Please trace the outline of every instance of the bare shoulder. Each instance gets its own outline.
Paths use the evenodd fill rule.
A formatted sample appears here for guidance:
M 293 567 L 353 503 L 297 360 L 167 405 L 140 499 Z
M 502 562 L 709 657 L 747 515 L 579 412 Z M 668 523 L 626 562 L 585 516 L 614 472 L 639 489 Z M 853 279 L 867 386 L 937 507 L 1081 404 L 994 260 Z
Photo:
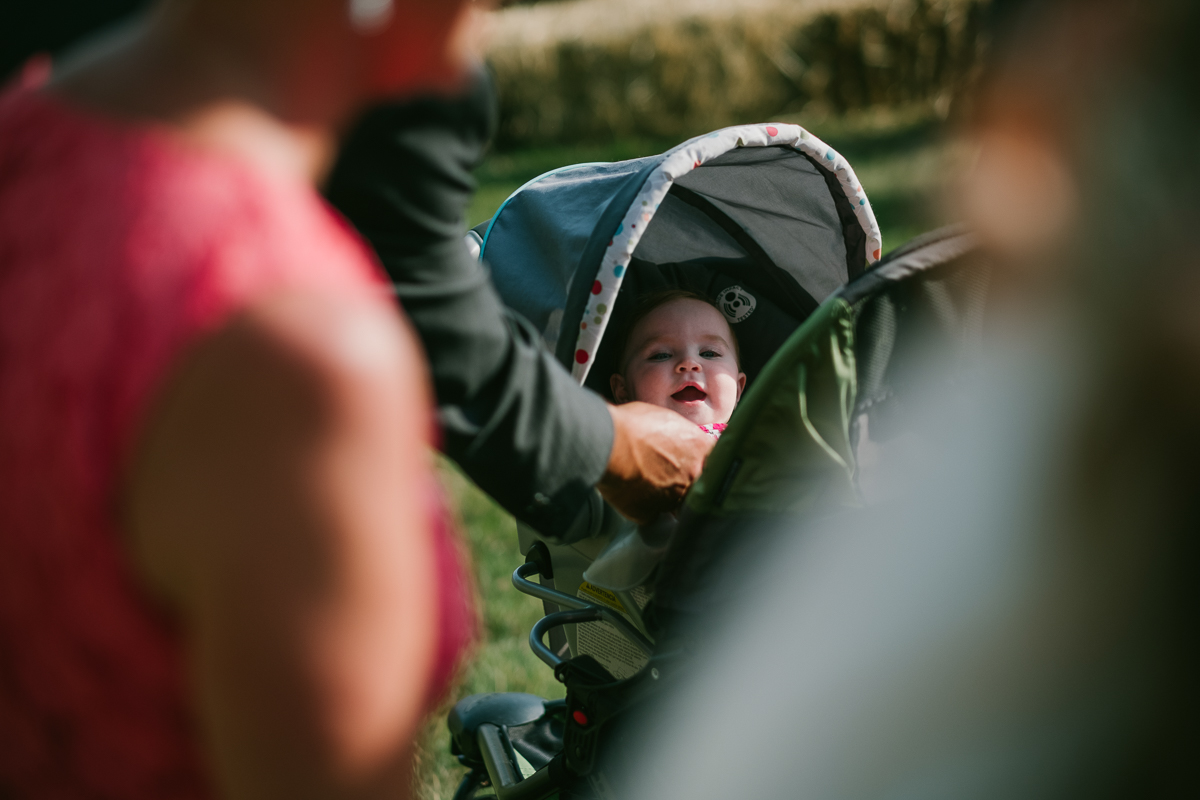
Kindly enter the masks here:
M 195 348 L 163 393 L 160 420 L 227 425 L 227 433 L 213 432 L 212 443 L 225 442 L 233 446 L 265 436 L 290 436 L 298 443 L 314 440 L 340 430 L 380 424 L 396 416 L 410 421 L 419 432 L 429 426 L 416 424 L 430 416 L 431 396 L 426 367 L 417 339 L 393 305 L 360 297 L 303 292 L 271 295 L 242 310 Z
M 236 553 L 255 542 L 268 543 L 275 535 L 293 541 L 297 531 L 307 530 L 315 540 L 349 536 L 362 529 L 342 524 L 353 508 L 370 508 L 383 493 L 393 497 L 423 483 L 428 471 L 426 451 L 431 423 L 430 391 L 420 345 L 393 306 L 357 297 L 305 293 L 269 296 L 235 315 L 219 330 L 202 340 L 182 361 L 150 411 L 126 475 L 126 526 L 145 580 L 176 601 L 204 557 L 197 547 L 215 554 L 226 536 L 231 540 L 223 552 Z
M 381 299 L 376 301 L 357 296 L 328 295 L 309 292 L 276 293 L 248 307 L 234 317 L 204 345 L 197 359 L 205 367 L 228 373 L 230 377 L 254 379 L 264 371 L 306 385 L 310 391 L 329 396 L 353 396 L 354 391 L 397 392 L 419 402 L 429 401 L 428 379 L 420 347 L 410 328 L 395 308 Z

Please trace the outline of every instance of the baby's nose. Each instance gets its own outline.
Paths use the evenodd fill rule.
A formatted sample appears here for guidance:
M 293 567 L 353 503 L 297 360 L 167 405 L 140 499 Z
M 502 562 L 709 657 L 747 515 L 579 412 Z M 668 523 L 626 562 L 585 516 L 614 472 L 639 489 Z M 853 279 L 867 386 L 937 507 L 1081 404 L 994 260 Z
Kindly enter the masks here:
M 689 357 L 684 357 L 679 363 L 677 367 L 678 371 L 684 372 L 691 371 L 700 371 L 700 365 L 698 361 Z

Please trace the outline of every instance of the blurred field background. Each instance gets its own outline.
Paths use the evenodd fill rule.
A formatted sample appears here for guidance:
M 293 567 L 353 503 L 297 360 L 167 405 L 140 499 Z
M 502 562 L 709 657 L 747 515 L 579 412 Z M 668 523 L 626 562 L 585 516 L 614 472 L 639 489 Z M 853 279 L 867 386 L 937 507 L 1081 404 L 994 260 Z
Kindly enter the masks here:
M 500 37 L 491 60 L 502 94 L 502 135 L 477 172 L 478 190 L 467 216 L 471 227 L 488 219 L 513 190 L 548 170 L 581 162 L 622 160 L 662 152 L 687 138 L 729 124 L 774 121 L 799 123 L 843 154 L 854 167 L 880 221 L 886 253 L 912 237 L 955 219 L 950 188 L 970 163 L 971 153 L 952 138 L 955 123 L 969 107 L 980 2 L 885 0 L 871 2 L 790 0 L 785 24 L 775 25 L 797 59 L 790 79 L 775 62 L 781 55 L 762 55 L 762 34 L 779 15 L 775 0 L 733 2 L 737 15 L 709 0 L 675 0 L 637 5 L 621 0 L 568 0 L 556 3 L 517 6 L 500 12 Z M 460 697 L 479 692 L 522 691 L 556 698 L 564 694 L 550 672 L 527 648 L 528 631 L 541 614 L 541 603 L 518 593 L 510 584 L 510 573 L 520 563 L 514 521 L 471 484 L 452 464 L 442 461 L 441 472 L 460 519 L 477 578 L 483 619 L 481 643 L 445 708 L 430 719 L 418 750 L 418 795 L 424 800 L 449 800 L 463 772 L 449 752 L 444 713 Z M 660 100 L 672 115 L 668 124 L 638 122 L 666 92 L 653 89 L 649 108 L 608 106 L 608 122 L 595 126 L 599 107 L 578 111 L 576 122 L 565 123 L 561 92 L 574 83 L 581 98 L 612 96 L 615 84 L 643 80 L 641 87 L 662 85 L 653 72 L 673 74 L 679 59 L 707 65 L 693 72 L 693 82 L 711 95 L 706 100 Z M 755 61 L 760 74 L 769 74 L 763 64 L 791 82 L 755 107 L 744 98 L 722 104 L 719 94 L 739 91 L 726 61 Z M 562 53 L 570 59 L 594 59 L 605 64 L 590 71 L 563 66 Z M 813 42 L 823 42 L 841 68 L 820 65 Z M 686 54 L 670 42 L 703 40 L 707 49 Z M 596 23 L 603 9 L 630 14 L 620 22 Z M 540 91 L 554 125 L 538 123 Z M 594 39 L 579 33 L 589 23 L 598 29 Z M 655 43 L 652 55 L 644 45 L 647 37 Z
M 742 122 L 756 122 L 791 114 L 843 114 L 858 110 L 929 103 L 944 116 L 959 114 L 968 106 L 986 43 L 981 33 L 987 8 L 986 0 L 657 0 L 571 0 L 508 8 L 496 15 L 489 61 L 496 75 L 501 100 L 498 142 L 502 147 L 608 141 L 631 137 L 683 139 L 692 134 Z

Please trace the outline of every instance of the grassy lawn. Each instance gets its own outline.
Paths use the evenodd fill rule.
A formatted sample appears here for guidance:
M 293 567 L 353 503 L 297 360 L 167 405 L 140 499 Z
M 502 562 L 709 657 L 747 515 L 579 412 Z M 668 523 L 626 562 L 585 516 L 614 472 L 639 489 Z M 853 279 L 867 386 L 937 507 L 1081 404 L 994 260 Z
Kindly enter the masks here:
M 463 771 L 449 754 L 444 715 L 450 702 L 468 694 L 501 691 L 524 691 L 548 697 L 562 697 L 563 691 L 550 672 L 527 648 L 528 631 L 541 614 L 541 603 L 518 593 L 510 584 L 510 572 L 520 563 L 514 521 L 447 463 L 442 465 L 443 479 L 456 506 L 476 573 L 483 616 L 483 638 L 446 708 L 430 719 L 418 751 L 418 795 L 425 800 L 449 800 Z M 919 111 L 865 115 L 854 119 L 824 121 L 790 117 L 779 121 L 801 123 L 844 155 L 854 167 L 874 207 L 882 229 L 886 251 L 948 220 L 936 201 L 945 189 L 945 182 L 963 166 L 968 154 L 942 140 L 942 126 L 933 116 Z M 468 215 L 472 226 L 489 218 L 505 198 L 525 182 L 555 167 L 590 161 L 614 161 L 659 153 L 678 143 L 630 140 L 605 144 L 491 154 L 477 172 L 479 189 Z
M 454 701 L 469 694 L 510 691 L 527 692 L 547 697 L 562 697 L 565 693 L 548 668 L 534 656 L 528 646 L 529 629 L 542 615 L 542 603 L 517 592 L 511 585 L 511 572 L 521 563 L 514 520 L 472 484 L 452 464 L 443 460 L 440 465 L 443 482 L 457 511 L 461 532 L 475 569 L 482 616 L 482 638 L 474 654 L 470 657 L 462 680 L 442 709 L 429 720 L 417 752 L 418 796 L 424 800 L 449 800 L 464 772 L 449 752 L 449 738 L 445 723 L 446 715 Z

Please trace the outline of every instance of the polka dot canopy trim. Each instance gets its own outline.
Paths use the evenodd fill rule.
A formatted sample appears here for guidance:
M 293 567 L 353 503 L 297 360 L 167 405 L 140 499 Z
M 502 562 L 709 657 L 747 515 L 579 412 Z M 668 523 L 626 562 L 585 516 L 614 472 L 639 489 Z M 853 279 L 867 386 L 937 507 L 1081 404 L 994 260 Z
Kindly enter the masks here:
M 763 146 L 789 146 L 812 157 L 822 168 L 834 175 L 853 208 L 857 220 L 866 234 L 868 266 L 881 258 L 882 240 L 879 227 L 869 201 L 849 163 L 828 145 L 799 126 L 780 123 L 731 127 L 689 140 L 669 151 L 661 164 L 649 175 L 614 234 L 602 258 L 589 301 L 582 318 L 587 324 L 581 325 L 577 340 L 572 376 L 583 385 L 610 320 L 611 310 L 629 263 L 643 232 L 674 182 L 707 161 L 738 147 Z

